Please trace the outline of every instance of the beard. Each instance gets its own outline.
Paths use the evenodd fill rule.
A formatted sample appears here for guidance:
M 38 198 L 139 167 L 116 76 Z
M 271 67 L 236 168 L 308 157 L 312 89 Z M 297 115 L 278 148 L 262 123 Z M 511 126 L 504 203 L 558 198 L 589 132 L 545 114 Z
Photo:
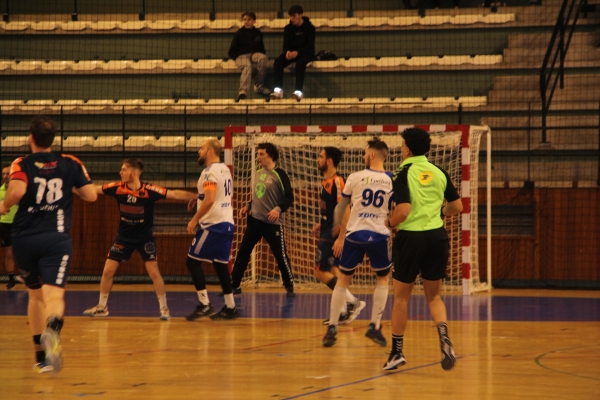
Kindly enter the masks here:
M 327 170 L 327 165 L 322 165 L 318 164 L 317 167 L 318 165 L 318 169 L 323 175 Z
M 199 157 L 197 161 L 198 165 L 200 166 L 204 166 L 204 165 L 206 161 L 206 157 Z

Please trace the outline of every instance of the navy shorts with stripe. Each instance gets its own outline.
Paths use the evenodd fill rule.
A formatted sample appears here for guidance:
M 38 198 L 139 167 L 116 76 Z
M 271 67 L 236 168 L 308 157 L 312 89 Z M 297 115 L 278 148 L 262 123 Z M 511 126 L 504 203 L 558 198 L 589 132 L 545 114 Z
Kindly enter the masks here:
M 70 269 L 73 251 L 72 240 L 69 234 L 65 233 L 51 232 L 45 232 L 40 234 L 23 236 L 12 239 L 14 259 L 20 270 L 26 286 L 34 288 L 39 287 L 40 284 L 46 284 L 61 287 L 65 287 Z
M 420 272 L 423 279 L 433 281 L 443 279 L 446 275 L 446 271 L 449 254 L 449 243 L 446 230 L 443 227 L 438 229 L 426 231 L 407 231 L 401 230 L 396 233 L 393 244 L 393 258 L 394 264 L 393 279 L 409 284 L 414 282 Z
M 221 233 L 212 232 L 207 230 L 198 229 L 188 252 L 188 256 L 197 260 L 211 262 L 228 263 L 230 259 L 230 252 L 234 234 L 233 232 Z
M 117 237 L 113 243 L 109 251 L 108 258 L 119 262 L 128 261 L 134 251 L 137 250 L 144 261 L 157 261 L 156 247 L 154 238 L 139 242 L 133 242 L 125 241 Z
M 345 239 L 343 248 L 339 264 L 340 271 L 354 271 L 359 264 L 363 262 L 365 254 L 368 255 L 372 269 L 376 271 L 384 270 L 390 267 L 391 263 L 387 240 L 383 240 L 375 242 L 357 243 Z

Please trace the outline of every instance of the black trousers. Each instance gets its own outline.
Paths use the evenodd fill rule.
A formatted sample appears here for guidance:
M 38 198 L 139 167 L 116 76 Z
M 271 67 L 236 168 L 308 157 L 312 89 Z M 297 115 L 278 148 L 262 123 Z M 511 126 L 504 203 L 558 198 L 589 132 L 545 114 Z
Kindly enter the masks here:
M 287 60 L 284 52 L 274 61 L 274 87 L 278 87 L 283 89 L 283 76 L 284 68 L 292 63 L 296 63 L 295 68 L 295 75 L 296 79 L 295 86 L 295 90 L 303 91 L 306 67 L 309 62 L 314 61 L 314 55 L 310 54 L 302 55 L 297 56 L 295 59 Z
M 237 253 L 232 273 L 232 287 L 236 288 L 240 287 L 241 281 L 246 270 L 250 259 L 251 254 L 256 244 L 264 237 L 270 247 L 277 262 L 285 288 L 289 288 L 293 287 L 293 275 L 286 248 L 284 237 L 283 226 L 276 224 L 269 224 L 248 216 L 247 221 L 247 226 L 241 243 Z

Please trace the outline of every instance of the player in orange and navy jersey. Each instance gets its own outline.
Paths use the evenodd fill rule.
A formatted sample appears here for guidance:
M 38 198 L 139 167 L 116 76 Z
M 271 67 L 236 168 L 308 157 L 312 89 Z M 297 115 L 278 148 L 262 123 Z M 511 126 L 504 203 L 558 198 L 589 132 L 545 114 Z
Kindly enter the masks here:
M 334 289 L 339 275 L 339 259 L 333 255 L 332 246 L 337 236 L 332 233 L 334 210 L 340 199 L 345 185 L 344 179 L 337 171 L 337 167 L 342 158 L 342 154 L 340 150 L 334 147 L 324 147 L 320 152 L 317 161 L 317 165 L 324 178 L 321 188 L 320 197 L 320 223 L 313 228 L 313 234 L 320 238 L 315 257 L 315 277 L 325 284 L 332 290 Z M 346 294 L 347 305 L 344 306 L 340 318 L 341 323 L 351 323 L 365 306 L 365 302 L 357 300 L 348 290 Z M 328 325 L 329 320 L 325 320 L 323 324 Z
M 164 283 L 158 267 L 155 242 L 152 232 L 155 202 L 164 199 L 186 200 L 187 201 L 196 200 L 197 194 L 180 190 L 168 190 L 160 186 L 142 182 L 139 180 L 143 169 L 143 163 L 138 159 L 125 159 L 120 172 L 121 181 L 107 184 L 96 187 L 98 194 L 105 194 L 114 197 L 119 205 L 120 215 L 120 222 L 116 238 L 108 254 L 101 281 L 100 290 L 100 297 L 98 305 L 84 311 L 84 315 L 95 317 L 108 315 L 107 301 L 113 282 L 113 278 L 120 262 L 127 261 L 135 250 L 139 252 L 154 286 L 160 306 L 160 320 L 170 320 L 170 314 L 167 304 Z
M 49 117 L 37 116 L 31 120 L 29 138 L 32 154 L 19 158 L 12 163 L 9 184 L 4 200 L 0 202 L 0 214 L 6 214 L 13 205 L 20 203 L 12 225 L 11 236 L 14 257 L 28 290 L 28 322 L 32 333 L 36 355 L 35 371 L 39 373 L 58 372 L 62 369 L 62 349 L 59 337 L 62 328 L 65 305 L 64 293 L 72 258 L 73 247 L 70 234 L 73 192 L 86 201 L 96 201 L 97 194 L 85 167 L 77 158 L 66 154 L 59 155 L 52 152 L 51 147 L 56 133 L 56 125 Z

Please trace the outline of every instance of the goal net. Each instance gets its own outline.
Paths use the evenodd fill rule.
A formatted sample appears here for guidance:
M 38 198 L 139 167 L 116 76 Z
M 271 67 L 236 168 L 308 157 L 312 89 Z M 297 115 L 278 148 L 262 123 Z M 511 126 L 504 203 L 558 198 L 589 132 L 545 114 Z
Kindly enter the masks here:
M 228 127 L 225 131 L 225 162 L 232 168 L 234 181 L 234 207 L 238 210 L 252 199 L 253 173 L 258 167 L 256 159 L 256 146 L 262 142 L 270 142 L 277 146 L 280 154 L 277 165 L 289 175 L 294 192 L 295 204 L 285 213 L 284 228 L 285 238 L 296 287 L 301 288 L 323 287 L 313 275 L 318 238 L 311 236 L 312 229 L 319 221 L 319 199 L 322 176 L 315 163 L 320 151 L 324 146 L 333 146 L 342 150 L 343 156 L 337 171 L 346 178 L 349 174 L 365 168 L 363 156 L 367 141 L 376 135 L 386 142 L 390 151 L 384 167 L 393 172 L 402 163 L 401 150 L 402 137 L 398 134 L 410 126 L 389 125 L 367 126 L 254 126 Z M 431 132 L 432 144 L 428 159 L 447 171 L 462 197 L 464 207 L 463 214 L 444 219 L 450 240 L 450 255 L 447 270 L 447 277 L 443 282 L 443 291 L 461 291 L 466 294 L 487 289 L 479 280 L 477 199 L 479 150 L 481 135 L 489 131 L 488 127 L 461 125 L 428 125 L 419 127 Z M 273 287 L 282 286 L 277 265 L 265 240 L 256 246 L 242 283 L 243 286 Z M 376 278 L 367 259 L 354 272 L 353 288 L 369 288 L 374 286 Z M 246 227 L 246 219 L 236 217 L 236 231 L 232 247 L 232 258 L 235 258 Z

